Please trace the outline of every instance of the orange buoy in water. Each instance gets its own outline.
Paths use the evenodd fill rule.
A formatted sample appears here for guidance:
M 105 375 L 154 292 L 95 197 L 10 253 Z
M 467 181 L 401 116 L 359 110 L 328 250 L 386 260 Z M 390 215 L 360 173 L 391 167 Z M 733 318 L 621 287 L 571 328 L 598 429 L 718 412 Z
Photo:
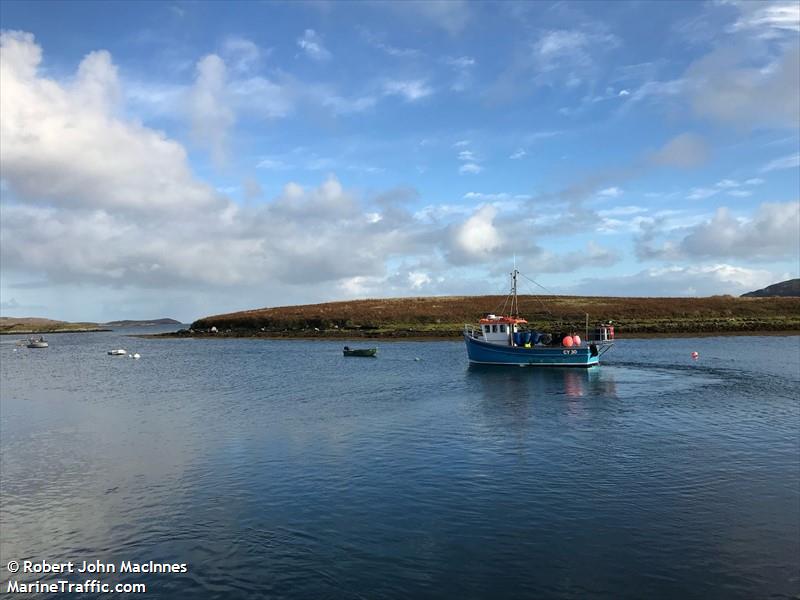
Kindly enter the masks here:
M 698 359 L 699 357 L 699 353 L 695 351 L 694 350 L 691 354 L 691 357 L 694 359 Z
M 581 340 L 580 336 L 576 335 L 572 336 L 572 338 L 575 346 L 580 346 L 581 342 Z
M 565 336 L 562 341 L 563 346 L 568 347 L 572 347 L 574 343 L 573 338 L 570 336 Z

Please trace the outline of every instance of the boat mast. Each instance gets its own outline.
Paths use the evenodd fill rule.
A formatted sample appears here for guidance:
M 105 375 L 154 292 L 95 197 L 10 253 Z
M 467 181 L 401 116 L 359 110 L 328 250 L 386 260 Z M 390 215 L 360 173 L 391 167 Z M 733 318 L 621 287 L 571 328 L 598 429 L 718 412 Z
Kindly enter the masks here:
M 511 310 L 513 318 L 519 316 L 518 302 L 517 295 L 517 276 L 519 272 L 515 267 L 511 274 L 511 285 L 512 303 Z

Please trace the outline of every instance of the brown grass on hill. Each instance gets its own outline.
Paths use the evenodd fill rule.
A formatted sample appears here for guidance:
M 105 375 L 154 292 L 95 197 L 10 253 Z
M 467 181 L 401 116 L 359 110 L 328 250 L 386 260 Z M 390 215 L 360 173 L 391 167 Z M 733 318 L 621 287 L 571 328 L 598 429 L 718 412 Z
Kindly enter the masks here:
M 309 305 L 266 308 L 206 317 L 195 322 L 193 329 L 208 329 L 214 325 L 220 330 L 291 331 L 310 329 L 380 329 L 413 326 L 450 330 L 475 321 L 488 312 L 501 312 L 506 296 L 463 296 L 459 297 L 426 297 L 358 300 Z M 800 329 L 800 298 L 738 298 L 730 296 L 715 296 L 703 298 L 636 298 L 548 296 L 519 296 L 520 314 L 533 323 L 558 322 L 581 324 L 588 312 L 592 323 L 612 319 L 622 328 L 627 324 L 632 332 L 650 330 L 653 322 L 693 322 L 750 321 L 753 325 L 766 322 L 765 329 Z
M 31 333 L 42 333 L 66 331 L 93 330 L 99 329 L 97 323 L 74 323 L 37 317 L 0 317 L 0 334 Z

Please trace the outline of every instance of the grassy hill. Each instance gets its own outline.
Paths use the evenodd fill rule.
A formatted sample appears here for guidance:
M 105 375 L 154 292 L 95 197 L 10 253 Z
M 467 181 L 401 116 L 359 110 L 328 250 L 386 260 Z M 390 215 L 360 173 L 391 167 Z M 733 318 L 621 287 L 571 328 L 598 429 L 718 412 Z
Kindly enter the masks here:
M 74 323 L 35 317 L 0 317 L 0 334 L 28 334 L 32 333 L 36 334 L 70 332 L 106 331 L 96 323 Z
M 743 294 L 742 297 L 800 297 L 800 278 L 796 278 L 771 285 L 759 290 L 754 291 Z
M 465 323 L 473 323 L 487 312 L 501 313 L 505 296 L 431 297 L 361 300 L 309 305 L 266 308 L 205 317 L 192 324 L 191 333 L 187 330 L 184 335 L 208 334 L 213 326 L 218 330 L 217 335 L 283 337 L 444 337 L 459 335 Z M 591 324 L 612 319 L 619 335 L 650 333 L 673 333 L 677 334 L 788 331 L 800 331 L 800 298 L 738 298 L 730 296 L 716 296 L 704 298 L 642 298 L 543 296 L 519 296 L 520 313 L 538 330 L 552 330 L 563 327 L 582 331 L 588 312 Z

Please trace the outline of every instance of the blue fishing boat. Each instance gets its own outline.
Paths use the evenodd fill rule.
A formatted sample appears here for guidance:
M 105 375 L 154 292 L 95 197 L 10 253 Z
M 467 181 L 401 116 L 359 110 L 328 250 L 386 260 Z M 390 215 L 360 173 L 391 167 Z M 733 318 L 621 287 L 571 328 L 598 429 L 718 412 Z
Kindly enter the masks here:
M 526 319 L 519 317 L 517 297 L 517 277 L 519 273 L 515 268 L 511 274 L 511 292 L 509 296 L 511 303 L 511 316 L 488 314 L 476 325 L 465 325 L 464 336 L 469 362 L 474 364 L 555 367 L 592 367 L 600 364 L 600 357 L 613 346 L 615 328 L 610 324 L 600 324 L 590 333 L 587 319 L 585 341 L 573 332 L 556 334 L 531 330 Z

